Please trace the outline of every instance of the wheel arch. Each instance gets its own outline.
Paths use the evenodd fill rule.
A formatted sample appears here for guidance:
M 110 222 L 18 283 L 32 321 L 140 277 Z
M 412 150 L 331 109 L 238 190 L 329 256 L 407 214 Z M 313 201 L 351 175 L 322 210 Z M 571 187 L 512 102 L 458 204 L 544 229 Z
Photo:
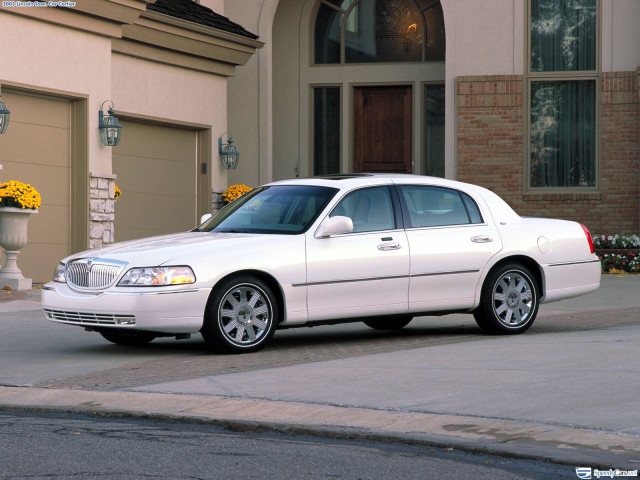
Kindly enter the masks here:
M 280 284 L 273 276 L 266 272 L 259 270 L 246 269 L 232 272 L 221 278 L 220 278 L 212 288 L 210 293 L 206 308 L 208 309 L 212 298 L 220 285 L 231 278 L 241 276 L 253 276 L 265 282 L 271 289 L 276 299 L 278 315 L 277 323 L 281 324 L 285 317 L 285 308 L 284 293 Z
M 487 272 L 480 286 L 480 292 L 483 289 L 488 278 L 492 272 L 506 264 L 513 263 L 521 264 L 530 270 L 533 275 L 539 291 L 539 300 L 541 303 L 545 296 L 545 292 L 546 284 L 543 270 L 539 263 L 534 259 L 525 255 L 513 255 L 502 258 L 493 265 Z

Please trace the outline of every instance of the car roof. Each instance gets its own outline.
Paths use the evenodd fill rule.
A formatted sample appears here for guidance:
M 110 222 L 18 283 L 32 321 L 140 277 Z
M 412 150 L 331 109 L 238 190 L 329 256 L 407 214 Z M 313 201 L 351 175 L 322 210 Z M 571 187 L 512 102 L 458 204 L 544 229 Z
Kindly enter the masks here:
M 366 186 L 397 184 L 415 184 L 445 187 L 463 191 L 473 196 L 482 198 L 489 206 L 491 211 L 498 212 L 507 217 L 518 216 L 505 201 L 492 191 L 477 185 L 436 177 L 408 174 L 360 173 L 350 173 L 303 178 L 297 178 L 272 182 L 267 185 L 307 185 L 331 187 L 345 191 Z
M 350 173 L 348 174 L 340 174 L 282 180 L 270 183 L 269 185 L 309 185 L 326 186 L 335 188 L 346 189 L 369 185 L 395 184 L 408 183 L 425 184 L 466 190 L 470 189 L 481 188 L 474 185 L 438 177 L 434 177 L 411 174 L 360 173 Z

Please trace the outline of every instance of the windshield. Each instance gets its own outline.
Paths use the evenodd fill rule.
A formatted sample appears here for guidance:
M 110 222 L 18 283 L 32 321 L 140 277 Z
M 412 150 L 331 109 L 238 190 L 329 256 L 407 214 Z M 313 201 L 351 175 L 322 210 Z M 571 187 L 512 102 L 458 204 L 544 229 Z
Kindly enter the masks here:
M 302 185 L 278 185 L 257 188 L 242 196 L 221 210 L 215 215 L 197 228 L 196 231 L 238 233 L 289 234 L 296 234 L 304 232 L 313 223 L 332 197 L 337 193 L 338 189 L 326 187 Z

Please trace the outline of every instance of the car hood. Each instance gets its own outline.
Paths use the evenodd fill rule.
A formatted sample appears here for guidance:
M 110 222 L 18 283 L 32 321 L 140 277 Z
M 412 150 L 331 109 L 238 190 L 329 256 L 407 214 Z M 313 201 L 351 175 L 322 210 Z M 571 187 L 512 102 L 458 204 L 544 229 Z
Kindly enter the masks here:
M 77 253 L 63 259 L 65 263 L 70 260 L 79 258 L 96 257 L 122 261 L 140 266 L 153 266 L 162 265 L 175 259 L 184 259 L 188 257 L 204 255 L 210 256 L 215 254 L 228 255 L 239 249 L 257 248 L 261 245 L 266 246 L 265 237 L 272 238 L 276 235 L 232 233 L 197 232 L 197 231 L 163 235 L 122 242 L 98 248 Z

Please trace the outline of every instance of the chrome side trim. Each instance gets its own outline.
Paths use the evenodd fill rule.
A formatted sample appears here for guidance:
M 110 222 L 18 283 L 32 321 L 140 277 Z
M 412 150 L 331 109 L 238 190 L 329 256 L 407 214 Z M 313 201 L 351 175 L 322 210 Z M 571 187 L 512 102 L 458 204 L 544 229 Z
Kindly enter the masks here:
M 475 270 L 454 271 L 448 272 L 429 273 L 423 274 L 414 274 L 410 276 L 412 277 L 423 277 L 434 276 L 455 275 L 464 274 L 477 273 L 481 271 L 477 269 Z
M 426 273 L 422 274 L 400 275 L 396 276 L 374 277 L 355 279 L 351 279 L 328 281 L 292 284 L 292 287 L 299 287 L 312 286 L 325 285 L 349 283 L 362 282 L 385 280 L 408 278 L 451 275 L 467 274 L 472 273 L 477 273 L 481 270 L 467 270 L 465 271 L 454 271 L 448 272 Z
M 596 263 L 600 263 L 602 262 L 598 259 L 594 260 L 575 261 L 571 262 L 565 262 L 550 264 L 547 265 L 550 267 L 564 266 L 575 265 L 583 264 Z

